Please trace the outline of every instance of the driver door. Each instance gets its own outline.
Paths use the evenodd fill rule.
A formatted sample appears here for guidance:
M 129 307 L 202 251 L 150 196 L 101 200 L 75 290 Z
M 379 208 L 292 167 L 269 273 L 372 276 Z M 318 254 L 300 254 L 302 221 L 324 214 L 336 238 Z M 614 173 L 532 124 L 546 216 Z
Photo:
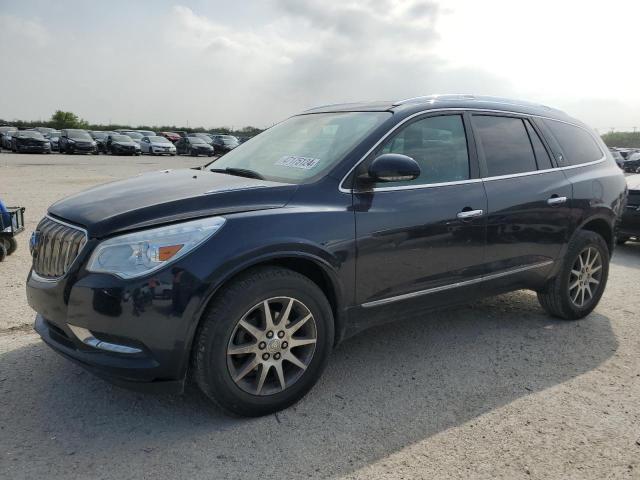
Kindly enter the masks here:
M 418 162 L 422 172 L 416 180 L 402 182 L 379 183 L 366 191 L 354 191 L 357 246 L 357 303 L 366 308 L 409 301 L 419 298 L 436 304 L 440 296 L 430 294 L 452 289 L 460 282 L 479 278 L 484 272 L 487 200 L 482 182 L 479 178 L 475 150 L 469 138 L 471 130 L 467 120 L 462 113 L 441 115 L 431 114 L 411 121 L 401 127 L 378 147 L 369 158 L 362 163 L 357 172 L 364 173 L 373 159 L 382 153 L 396 153 L 409 156 Z

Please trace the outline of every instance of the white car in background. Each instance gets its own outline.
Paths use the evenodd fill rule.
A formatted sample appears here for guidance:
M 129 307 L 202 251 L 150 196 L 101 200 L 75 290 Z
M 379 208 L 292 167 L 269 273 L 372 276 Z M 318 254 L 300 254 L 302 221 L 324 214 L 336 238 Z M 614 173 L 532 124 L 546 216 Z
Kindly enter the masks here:
M 140 147 L 143 154 L 155 155 L 164 154 L 175 156 L 176 154 L 176 148 L 172 142 L 166 138 L 161 136 L 145 136 L 140 139 Z

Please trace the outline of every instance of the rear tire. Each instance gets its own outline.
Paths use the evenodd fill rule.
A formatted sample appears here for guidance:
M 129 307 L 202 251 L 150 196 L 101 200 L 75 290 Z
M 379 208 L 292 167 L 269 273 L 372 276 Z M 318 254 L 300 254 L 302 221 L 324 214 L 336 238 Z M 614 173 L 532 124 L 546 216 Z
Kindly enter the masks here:
M 583 318 L 593 311 L 599 302 L 606 286 L 609 268 L 609 250 L 603 238 L 595 232 L 582 230 L 577 232 L 570 242 L 560 270 L 556 276 L 548 282 L 544 288 L 537 292 L 538 300 L 545 311 L 551 315 L 566 320 L 574 320 Z M 585 267 L 581 268 L 584 263 Z
M 212 302 L 199 327 L 194 343 L 192 358 L 194 377 L 201 390 L 212 400 L 226 411 L 243 416 L 262 416 L 287 408 L 299 400 L 312 388 L 325 368 L 334 337 L 334 325 L 331 307 L 321 289 L 308 278 L 291 270 L 275 267 L 260 267 L 243 274 L 219 292 Z M 247 353 L 229 353 L 240 346 L 252 349 Z M 265 307 L 265 301 L 273 323 L 268 323 Z M 289 355 L 302 364 L 303 368 L 288 360 Z M 302 341 L 306 341 L 305 345 L 293 345 Z M 249 322 L 251 329 L 244 328 Z

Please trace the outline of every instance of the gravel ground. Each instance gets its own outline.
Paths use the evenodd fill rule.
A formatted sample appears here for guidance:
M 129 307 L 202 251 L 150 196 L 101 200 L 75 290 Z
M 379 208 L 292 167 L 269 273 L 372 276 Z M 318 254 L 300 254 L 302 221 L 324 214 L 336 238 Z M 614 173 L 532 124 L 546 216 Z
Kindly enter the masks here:
M 640 243 L 620 247 L 613 257 L 608 288 L 597 310 L 581 322 L 562 322 L 545 316 L 531 292 L 518 292 L 406 322 L 378 327 L 345 342 L 335 352 L 324 376 L 311 393 L 297 405 L 276 415 L 252 420 L 226 417 L 192 389 L 182 396 L 155 396 L 138 394 L 110 386 L 50 351 L 29 329 L 34 315 L 24 299 L 24 281 L 28 268 L 27 234 L 21 235 L 19 252 L 0 266 L 0 478 L 109 478 L 348 478 L 352 479 L 417 478 L 558 478 L 567 479 L 640 478 L 640 299 L 636 292 L 640 279 Z M 27 207 L 27 229 L 31 231 L 51 201 L 89 186 L 147 170 L 194 164 L 194 159 L 40 156 L 2 154 L 0 158 L 0 199 Z

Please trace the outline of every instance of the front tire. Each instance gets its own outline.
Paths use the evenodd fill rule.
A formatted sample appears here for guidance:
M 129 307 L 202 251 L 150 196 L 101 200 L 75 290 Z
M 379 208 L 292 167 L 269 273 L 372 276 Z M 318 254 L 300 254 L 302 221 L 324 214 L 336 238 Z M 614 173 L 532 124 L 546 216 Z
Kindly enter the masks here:
M 333 344 L 334 326 L 332 311 L 326 297 L 317 285 L 305 276 L 287 269 L 274 267 L 260 267 L 245 273 L 224 288 L 214 299 L 203 319 L 194 342 L 193 357 L 194 377 L 201 390 L 211 399 L 226 411 L 243 416 L 262 416 L 287 408 L 303 397 L 314 385 L 324 369 Z
M 541 290 L 537 292 L 538 300 L 545 311 L 553 316 L 567 320 L 574 320 L 583 318 L 593 311 L 599 302 L 606 286 L 609 268 L 609 250 L 603 238 L 595 232 L 582 230 L 577 232 L 569 245 L 559 273 Z

